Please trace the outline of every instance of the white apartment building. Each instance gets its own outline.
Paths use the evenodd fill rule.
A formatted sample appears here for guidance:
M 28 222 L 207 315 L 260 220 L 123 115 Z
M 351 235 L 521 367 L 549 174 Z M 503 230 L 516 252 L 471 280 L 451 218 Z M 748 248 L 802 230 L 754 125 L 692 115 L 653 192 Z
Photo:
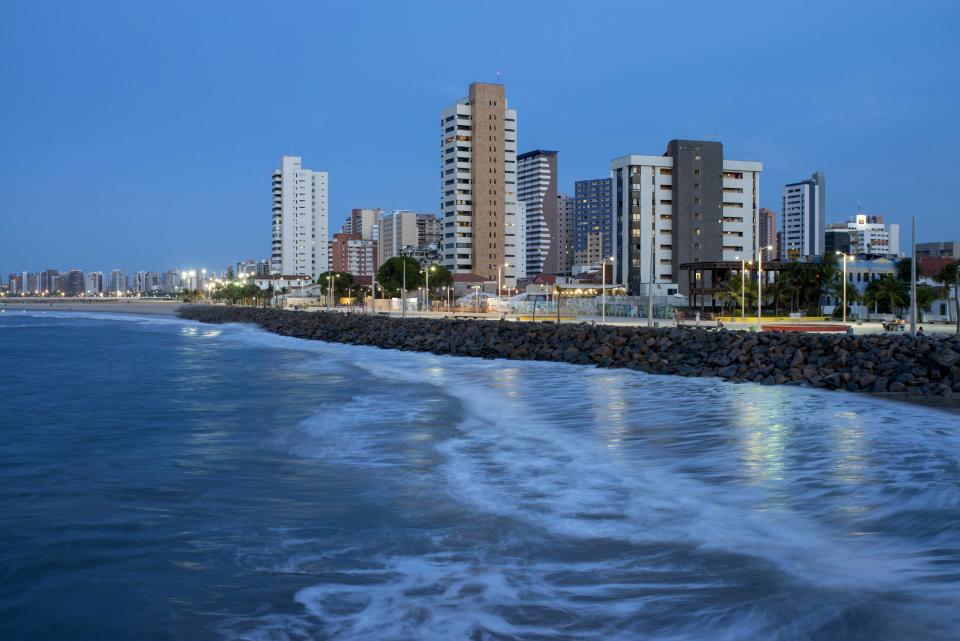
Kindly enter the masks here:
M 810 179 L 784 186 L 782 197 L 782 233 L 783 245 L 779 254 L 788 260 L 794 260 L 822 255 L 825 249 L 825 180 L 822 172 L 815 172 Z
M 94 296 L 98 295 L 104 291 L 103 284 L 103 272 L 87 272 L 84 276 L 84 291 L 87 296 Z
M 627 155 L 611 161 L 613 188 L 613 232 L 614 282 L 625 287 L 630 295 L 688 295 L 689 272 L 679 266 L 686 263 L 755 260 L 757 248 L 759 185 L 762 163 L 724 159 L 722 145 L 718 142 L 675 140 L 669 143 L 667 153 L 662 156 Z
M 517 199 L 526 206 L 526 278 L 531 279 L 542 273 L 554 274 L 559 273 L 557 233 L 557 151 L 534 150 L 517 156 Z
M 848 221 L 828 225 L 827 230 L 831 232 L 840 232 L 849 236 L 849 253 L 879 256 L 900 256 L 900 229 L 898 224 L 884 224 L 882 216 L 873 216 L 862 214 L 858 214 Z
M 518 278 L 524 278 L 527 271 L 526 257 L 527 253 L 526 243 L 527 235 L 526 229 L 527 221 L 527 216 L 526 207 L 522 201 L 517 202 L 516 224 L 513 230 L 513 254 L 515 257 L 515 264 L 514 271 Z M 510 238 L 508 235 L 508 243 Z
M 476 274 L 495 281 L 499 272 L 504 271 L 504 287 L 516 287 L 517 244 L 517 181 L 516 164 L 517 112 L 508 108 L 503 84 L 472 83 L 467 96 L 441 112 L 440 131 L 441 152 L 440 165 L 441 209 L 443 221 L 443 263 L 454 274 Z
M 115 294 L 121 294 L 125 292 L 127 288 L 127 275 L 121 270 L 112 270 L 110 273 L 108 283 L 108 292 Z
M 271 269 L 274 274 L 295 275 L 308 275 L 315 279 L 327 271 L 329 262 L 328 229 L 328 173 L 302 168 L 302 158 L 294 156 L 282 156 L 280 168 L 274 171 L 272 182 L 273 207 L 272 212 L 272 238 Z

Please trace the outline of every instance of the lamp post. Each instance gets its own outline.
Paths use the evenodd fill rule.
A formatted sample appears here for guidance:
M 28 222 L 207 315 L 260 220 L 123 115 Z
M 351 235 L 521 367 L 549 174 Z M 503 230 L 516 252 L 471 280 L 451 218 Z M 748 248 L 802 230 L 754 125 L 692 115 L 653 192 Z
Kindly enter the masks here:
M 843 295 L 842 308 L 843 306 L 842 321 L 846 325 L 847 297 L 847 263 L 848 257 L 846 253 L 837 250 L 836 254 L 842 257 L 843 265 L 843 287 L 842 291 Z
M 601 262 L 602 285 L 601 290 L 601 308 L 602 324 L 605 324 L 605 301 L 606 295 L 605 268 L 608 258 L 603 258 Z M 616 258 L 611 256 L 609 260 L 612 266 Z M 652 321 L 648 318 L 648 324 Z
M 498 300 L 502 300 L 502 280 L 501 275 L 504 268 L 509 266 L 508 262 L 501 266 L 499 265 L 497 266 L 498 278 L 498 291 L 497 296 Z
M 424 299 L 425 303 L 425 308 L 429 311 L 430 304 L 429 297 L 429 274 L 435 267 L 434 265 L 430 265 L 429 267 L 424 270 L 426 279 Z
M 480 286 L 478 285 L 473 286 L 475 291 L 476 305 L 476 313 L 478 317 L 480 313 L 480 296 L 479 298 Z
M 402 318 L 405 318 L 406 310 L 406 262 L 404 258 L 401 258 L 403 267 L 402 285 L 401 298 L 401 302 Z
M 758 288 L 757 315 L 758 331 L 760 328 L 760 324 L 762 321 L 762 281 L 764 276 L 762 266 L 763 251 L 772 249 L 771 245 L 760 248 L 758 251 Z
M 741 324 L 745 318 L 745 269 L 746 261 L 741 258 Z

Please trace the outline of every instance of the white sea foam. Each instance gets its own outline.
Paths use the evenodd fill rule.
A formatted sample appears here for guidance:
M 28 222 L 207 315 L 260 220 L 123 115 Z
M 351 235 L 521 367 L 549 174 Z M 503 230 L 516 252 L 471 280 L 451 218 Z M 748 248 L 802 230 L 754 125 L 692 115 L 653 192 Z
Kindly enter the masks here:
M 697 604 L 694 595 L 723 590 L 726 569 L 712 574 L 697 566 L 674 568 L 661 558 L 638 570 L 629 554 L 595 563 L 548 561 L 504 554 L 502 540 L 464 550 L 442 539 L 425 555 L 384 554 L 368 549 L 363 567 L 337 567 L 336 574 L 295 596 L 324 636 L 339 639 L 587 639 L 802 638 L 852 607 L 889 600 L 891 611 L 939 620 L 945 627 L 906 627 L 904 633 L 941 639 L 960 619 L 948 606 L 957 593 L 949 579 L 957 564 L 939 562 L 933 548 L 957 549 L 957 532 L 909 533 L 913 540 L 869 529 L 879 520 L 903 518 L 903 510 L 954 510 L 960 506 L 956 484 L 957 435 L 943 433 L 944 413 L 847 394 L 674 378 L 549 363 L 490 361 L 382 350 L 257 335 L 253 341 L 320 354 L 329 367 L 361 368 L 374 378 L 354 380 L 375 390 L 410 384 L 456 398 L 463 410 L 454 435 L 434 442 L 442 457 L 437 488 L 481 521 L 503 518 L 545 537 L 586 546 L 622 545 L 680 551 L 691 558 L 718 553 L 786 578 L 803 596 L 792 605 L 783 595 L 770 595 L 774 602 Z M 418 407 L 396 399 L 381 417 L 382 399 L 360 393 L 343 406 L 340 418 L 332 419 L 335 408 L 325 407 L 303 427 L 316 449 L 310 454 L 354 465 L 399 466 L 391 425 L 415 419 Z M 644 634 L 637 621 L 647 611 L 654 619 L 661 609 L 676 609 L 676 623 Z M 651 576 L 668 571 L 677 575 L 637 592 Z M 745 587 L 748 577 L 730 575 L 732 590 Z M 902 624 L 887 620 L 886 632 Z M 244 328 L 247 339 L 259 332 Z

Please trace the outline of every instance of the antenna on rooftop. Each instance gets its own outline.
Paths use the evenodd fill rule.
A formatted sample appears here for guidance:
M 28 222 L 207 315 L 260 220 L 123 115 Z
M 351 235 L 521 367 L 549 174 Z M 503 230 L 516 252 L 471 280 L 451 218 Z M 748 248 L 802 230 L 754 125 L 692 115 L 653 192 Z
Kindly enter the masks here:
M 862 214 L 862 205 L 861 201 L 857 201 L 857 211 L 858 215 Z
M 497 80 L 497 84 L 501 84 L 501 72 L 499 71 L 496 72 Z

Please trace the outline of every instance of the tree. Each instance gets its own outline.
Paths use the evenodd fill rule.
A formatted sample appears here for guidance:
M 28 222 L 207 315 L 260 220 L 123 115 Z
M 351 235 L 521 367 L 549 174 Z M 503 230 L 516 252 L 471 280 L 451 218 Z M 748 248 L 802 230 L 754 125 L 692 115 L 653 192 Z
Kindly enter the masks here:
M 892 274 L 888 274 L 882 278 L 871 282 L 868 289 L 876 283 L 876 285 L 873 295 L 879 300 L 883 300 L 888 303 L 890 312 L 895 314 L 899 314 L 901 309 L 909 303 L 909 288 L 906 283 L 896 277 Z
M 429 281 L 429 286 L 432 292 L 444 287 L 452 285 L 452 275 L 448 269 L 442 265 L 438 264 L 432 264 L 425 268 L 426 269 L 430 270 Z
M 943 296 L 947 301 L 948 319 L 949 321 L 949 302 L 950 288 L 953 288 L 954 295 L 955 310 L 954 319 L 957 324 L 956 333 L 960 335 L 960 266 L 957 261 L 945 264 L 937 275 L 936 280 L 941 283 L 942 287 L 941 292 Z
M 924 312 L 929 312 L 932 306 L 932 304 L 937 297 L 937 289 L 928 285 L 918 285 L 916 289 L 917 308 L 919 316 L 919 320 L 922 321 Z
M 393 257 L 385 261 L 377 271 L 377 283 L 390 295 L 399 295 L 403 282 L 404 264 L 406 267 L 406 291 L 414 290 L 423 285 L 424 277 L 420 263 L 416 259 L 409 257 Z M 431 277 L 431 287 L 434 281 Z
M 748 314 L 752 311 L 756 311 L 757 289 L 757 281 L 747 278 L 744 283 L 739 275 L 732 275 L 726 280 L 724 289 L 721 295 L 724 299 L 729 299 L 733 304 L 735 308 L 734 312 L 737 313 L 745 309 Z
M 912 280 L 912 259 L 908 257 L 898 260 L 895 266 L 897 278 L 905 283 L 910 284 Z
M 327 297 L 329 290 L 329 281 L 333 277 L 333 289 L 336 297 L 346 296 L 354 283 L 352 274 L 345 272 L 328 271 L 321 274 L 316 280 L 316 284 L 321 286 L 323 295 Z

